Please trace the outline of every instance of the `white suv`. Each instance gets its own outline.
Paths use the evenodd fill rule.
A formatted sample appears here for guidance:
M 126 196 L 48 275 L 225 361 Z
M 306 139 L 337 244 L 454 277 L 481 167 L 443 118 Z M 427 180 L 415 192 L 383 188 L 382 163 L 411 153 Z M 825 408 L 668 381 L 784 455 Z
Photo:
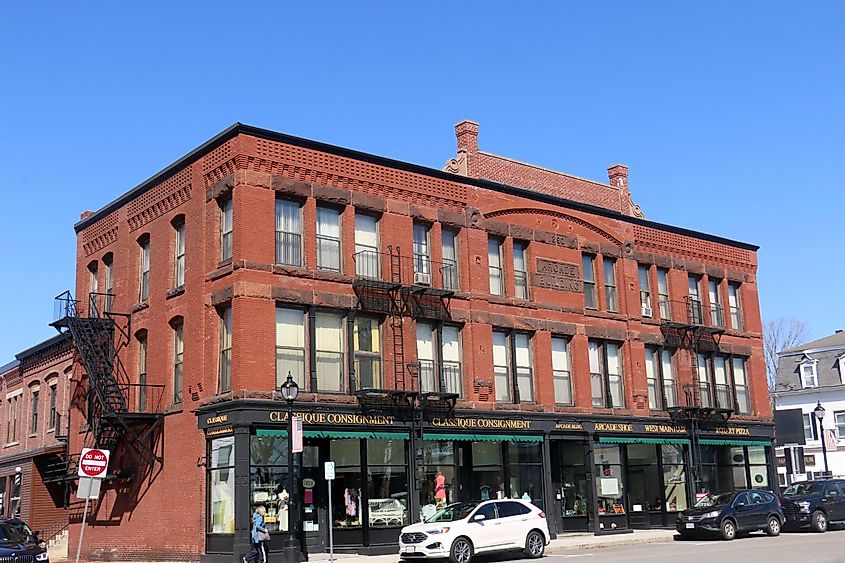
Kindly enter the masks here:
M 430 558 L 449 558 L 451 563 L 469 563 L 475 554 L 498 551 L 523 550 L 526 556 L 532 558 L 540 558 L 551 538 L 544 513 L 531 503 L 521 500 L 500 499 L 496 500 L 455 503 L 440 510 L 424 522 L 404 527 L 399 537 L 400 557 L 404 560 Z

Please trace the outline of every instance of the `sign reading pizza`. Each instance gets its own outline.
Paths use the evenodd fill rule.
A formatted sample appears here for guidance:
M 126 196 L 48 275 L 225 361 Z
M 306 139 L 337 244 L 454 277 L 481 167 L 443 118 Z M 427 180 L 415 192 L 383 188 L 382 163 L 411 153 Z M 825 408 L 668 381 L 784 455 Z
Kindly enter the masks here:
M 110 452 L 107 450 L 84 448 L 81 453 L 78 469 L 78 473 L 79 477 L 99 478 L 105 477 L 108 466 Z

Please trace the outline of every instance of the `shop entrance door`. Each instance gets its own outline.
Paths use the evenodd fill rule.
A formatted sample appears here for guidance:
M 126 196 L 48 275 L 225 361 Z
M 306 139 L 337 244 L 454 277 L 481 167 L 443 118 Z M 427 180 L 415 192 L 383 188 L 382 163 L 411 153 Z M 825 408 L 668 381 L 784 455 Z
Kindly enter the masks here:
M 629 467 L 628 472 L 629 494 L 629 503 L 628 510 L 630 527 L 634 529 L 639 529 L 650 528 L 651 524 L 649 510 L 647 491 L 647 477 L 645 468 L 641 467 Z
M 327 509 L 328 501 L 327 483 L 324 476 L 320 453 L 321 448 L 316 444 L 304 446 L 303 463 L 300 487 L 302 498 L 302 529 L 304 536 L 307 553 L 322 553 L 328 551 L 328 513 Z

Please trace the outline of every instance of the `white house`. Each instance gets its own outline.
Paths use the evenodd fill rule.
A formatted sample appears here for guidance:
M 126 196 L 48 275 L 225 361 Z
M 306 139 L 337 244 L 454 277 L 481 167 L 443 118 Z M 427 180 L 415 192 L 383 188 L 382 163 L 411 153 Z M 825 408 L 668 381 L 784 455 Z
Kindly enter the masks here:
M 832 335 L 780 352 L 773 396 L 775 411 L 800 409 L 803 417 L 803 431 L 805 442 L 803 446 L 803 456 L 796 455 L 801 451 L 796 449 L 787 464 L 784 446 L 775 449 L 778 460 L 778 477 L 781 485 L 817 476 L 825 470 L 822 442 L 823 438 L 814 411 L 820 405 L 824 410 L 821 427 L 827 436 L 826 444 L 828 469 L 835 476 L 845 476 L 845 331 L 839 329 Z M 793 470 L 788 476 L 787 466 Z M 803 464 L 804 472 L 799 472 Z

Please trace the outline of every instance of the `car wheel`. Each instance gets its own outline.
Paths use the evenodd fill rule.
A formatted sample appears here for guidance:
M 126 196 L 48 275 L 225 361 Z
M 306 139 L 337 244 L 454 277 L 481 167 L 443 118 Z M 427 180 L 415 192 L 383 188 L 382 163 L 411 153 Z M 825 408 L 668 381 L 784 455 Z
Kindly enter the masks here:
M 779 518 L 775 516 L 770 516 L 767 523 L 767 526 L 764 531 L 767 535 L 772 536 L 779 536 L 781 529 L 781 523 Z
M 528 558 L 537 558 L 542 557 L 545 547 L 545 539 L 542 533 L 536 530 L 532 530 L 528 534 L 526 538 L 524 553 Z
M 725 519 L 722 523 L 720 531 L 723 539 L 728 541 L 732 540 L 736 537 L 737 531 L 736 526 L 733 521 L 729 519 Z
M 828 522 L 825 513 L 817 509 L 812 515 L 811 523 L 812 529 L 816 532 L 822 533 L 826 531 L 828 526 Z
M 450 555 L 449 559 L 450 563 L 470 563 L 473 556 L 473 547 L 471 541 L 465 537 L 458 537 L 453 543 L 450 551 Z

